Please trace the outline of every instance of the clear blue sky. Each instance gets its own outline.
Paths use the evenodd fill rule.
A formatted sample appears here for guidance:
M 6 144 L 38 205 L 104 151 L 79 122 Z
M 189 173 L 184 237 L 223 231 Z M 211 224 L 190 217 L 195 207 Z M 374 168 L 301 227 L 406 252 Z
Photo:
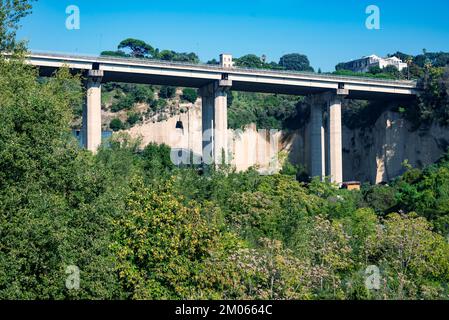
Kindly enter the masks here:
M 332 72 L 336 63 L 371 54 L 385 55 L 398 50 L 418 55 L 424 47 L 429 51 L 449 51 L 449 0 L 407 1 L 379 0 L 342 0 L 338 1 L 302 0 L 289 1 L 285 0 L 228 0 L 224 1 L 166 0 L 130 0 L 126 1 L 104 0 L 38 0 L 35 4 L 33 14 L 23 20 L 19 38 L 29 40 L 29 49 L 36 50 L 96 54 L 104 50 L 115 50 L 118 43 L 125 38 L 131 37 L 144 40 L 156 48 L 196 52 L 203 62 L 217 57 L 222 52 L 228 52 L 237 57 L 248 53 L 265 54 L 269 60 L 277 61 L 285 53 L 297 52 L 307 54 L 313 67 Z M 366 7 L 373 4 L 381 9 L 381 30 L 369 30 L 365 28 Z M 65 10 L 68 5 L 76 5 L 80 8 L 81 30 L 66 30 L 65 25 L 66 15 Z

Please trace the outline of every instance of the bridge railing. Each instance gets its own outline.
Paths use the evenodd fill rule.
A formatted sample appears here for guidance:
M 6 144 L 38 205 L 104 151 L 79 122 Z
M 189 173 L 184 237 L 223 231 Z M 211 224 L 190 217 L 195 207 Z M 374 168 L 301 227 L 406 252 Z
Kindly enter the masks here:
M 128 57 L 102 56 L 98 56 L 90 54 L 83 54 L 77 55 L 60 52 L 36 51 L 28 53 L 31 55 L 36 55 L 49 56 L 57 58 L 60 57 L 72 59 L 92 59 L 99 62 L 106 60 L 121 62 L 130 62 L 142 64 L 154 63 L 156 64 L 177 67 L 175 66 L 180 66 L 197 68 L 199 67 L 219 72 L 223 72 L 232 73 L 232 71 L 254 73 L 261 73 L 269 75 L 278 74 L 282 74 L 295 76 L 296 75 L 318 78 L 325 80 L 343 81 L 347 80 L 360 81 L 360 80 L 387 84 L 397 84 L 408 85 L 416 87 L 418 82 L 411 80 L 382 79 L 360 76 L 345 76 L 302 71 L 282 70 L 265 69 L 236 67 L 230 68 L 223 68 L 218 65 L 207 64 L 201 62 L 197 63 L 179 62 L 160 60 L 156 59 Z

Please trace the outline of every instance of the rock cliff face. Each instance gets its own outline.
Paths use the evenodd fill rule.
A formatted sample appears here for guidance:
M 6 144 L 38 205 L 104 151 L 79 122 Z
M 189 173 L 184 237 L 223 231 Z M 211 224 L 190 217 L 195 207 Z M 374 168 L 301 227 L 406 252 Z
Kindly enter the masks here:
M 391 111 L 386 111 L 379 118 L 373 127 L 353 130 L 343 127 L 343 172 L 345 181 L 355 180 L 365 182 L 377 183 L 389 181 L 404 172 L 403 162 L 407 159 L 409 164 L 415 167 L 422 167 L 433 163 L 439 159 L 449 146 L 449 129 L 434 125 L 428 128 L 411 131 L 410 126 L 399 114 Z M 228 130 L 229 152 L 230 157 L 237 170 L 245 170 L 255 165 L 263 173 L 272 173 L 280 169 L 281 165 L 276 156 L 282 153 L 289 154 L 290 161 L 309 167 L 308 158 L 309 143 L 307 128 L 291 132 L 272 132 L 259 130 L 253 125 L 247 127 L 245 131 L 235 130 Z M 202 145 L 201 126 L 201 107 L 198 102 L 185 113 L 173 117 L 161 122 L 148 122 L 131 128 L 128 132 L 135 137 L 141 137 L 144 145 L 151 142 L 164 143 L 177 150 L 192 150 L 198 160 L 201 156 Z
M 373 127 L 364 129 L 350 130 L 344 127 L 343 134 L 344 180 L 368 181 L 374 183 L 387 182 L 405 172 L 403 163 L 406 159 L 411 166 L 420 168 L 431 164 L 437 161 L 447 149 L 449 145 L 449 129 L 434 124 L 429 128 L 422 128 L 415 131 L 410 130 L 410 124 L 397 113 L 387 111 L 380 116 Z
M 301 142 L 295 135 L 287 137 L 282 131 L 258 130 L 254 125 L 250 125 L 244 130 L 228 130 L 228 152 L 229 158 L 238 171 L 244 171 L 251 167 L 257 167 L 260 172 L 266 174 L 270 174 L 279 171 L 281 166 L 278 160 L 279 153 L 290 153 L 292 146 Z M 143 123 L 133 127 L 127 131 L 133 138 L 141 138 L 143 147 L 152 142 L 160 144 L 164 143 L 172 148 L 172 160 L 176 163 L 182 159 L 189 160 L 189 152 L 181 153 L 189 150 L 193 152 L 193 160 L 200 164 L 202 152 L 202 133 L 201 104 L 197 103 L 187 108 L 187 112 L 171 117 L 164 121 L 154 123 L 150 121 Z

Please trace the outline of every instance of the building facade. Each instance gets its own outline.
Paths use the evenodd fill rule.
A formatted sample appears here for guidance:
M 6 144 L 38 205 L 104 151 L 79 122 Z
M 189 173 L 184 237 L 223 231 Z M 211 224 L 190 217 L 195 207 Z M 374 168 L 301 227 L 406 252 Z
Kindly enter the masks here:
M 234 66 L 233 59 L 231 54 L 221 54 L 220 57 L 220 66 L 224 68 L 233 68 Z
M 381 70 L 391 65 L 396 67 L 400 71 L 407 68 L 407 64 L 400 59 L 396 57 L 392 57 L 382 58 L 376 55 L 369 55 L 371 56 L 366 56 L 360 59 L 354 60 L 343 64 L 342 69 L 349 70 L 355 72 L 369 72 L 370 68 L 375 67 L 379 67 Z

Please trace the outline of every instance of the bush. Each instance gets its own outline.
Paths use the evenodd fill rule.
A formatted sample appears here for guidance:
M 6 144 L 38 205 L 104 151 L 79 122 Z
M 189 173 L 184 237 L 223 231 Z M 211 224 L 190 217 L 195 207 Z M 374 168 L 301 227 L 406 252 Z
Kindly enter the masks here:
M 186 88 L 183 90 L 182 99 L 187 101 L 191 103 L 195 103 L 198 97 L 198 95 L 197 90 L 190 88 Z
M 310 62 L 307 56 L 306 56 L 302 54 L 295 53 L 291 53 L 293 54 L 287 54 L 281 57 L 279 63 L 280 67 L 281 66 L 287 70 L 297 71 L 301 71 L 314 72 L 314 68 L 310 66 Z
M 111 109 L 112 112 L 117 112 L 131 108 L 134 104 L 134 97 L 131 95 L 126 95 L 121 97 L 120 96 L 119 100 L 112 104 Z
M 144 169 L 148 171 L 153 171 L 170 170 L 174 168 L 174 165 L 172 161 L 170 156 L 171 152 L 171 148 L 167 145 L 163 144 L 159 145 L 154 143 L 151 143 L 145 147 L 141 154 L 141 156 L 144 162 Z
M 132 91 L 131 92 L 131 93 L 134 97 L 134 102 L 139 103 L 151 103 L 154 99 L 154 93 L 151 87 L 146 85 L 136 85 Z
M 128 114 L 128 116 L 127 123 L 131 126 L 132 126 L 137 123 L 137 122 L 141 120 L 141 116 L 140 114 L 135 112 L 132 112 Z
M 240 129 L 251 123 L 255 123 L 258 129 L 289 129 L 296 128 L 300 123 L 300 121 L 290 121 L 297 115 L 299 104 L 302 98 L 295 96 L 256 93 L 238 92 L 232 92 L 227 96 L 231 103 L 228 107 L 228 122 L 229 128 L 236 129 Z
M 174 98 L 176 93 L 176 87 L 168 86 L 162 86 L 160 90 L 159 95 L 160 98 L 167 99 Z
M 123 129 L 124 126 L 122 122 L 119 118 L 114 118 L 110 123 L 110 129 L 114 131 L 118 131 L 122 129 Z
M 158 99 L 154 105 L 151 107 L 156 110 L 154 111 L 162 110 L 166 107 L 168 103 L 167 104 L 167 100 L 163 99 Z

